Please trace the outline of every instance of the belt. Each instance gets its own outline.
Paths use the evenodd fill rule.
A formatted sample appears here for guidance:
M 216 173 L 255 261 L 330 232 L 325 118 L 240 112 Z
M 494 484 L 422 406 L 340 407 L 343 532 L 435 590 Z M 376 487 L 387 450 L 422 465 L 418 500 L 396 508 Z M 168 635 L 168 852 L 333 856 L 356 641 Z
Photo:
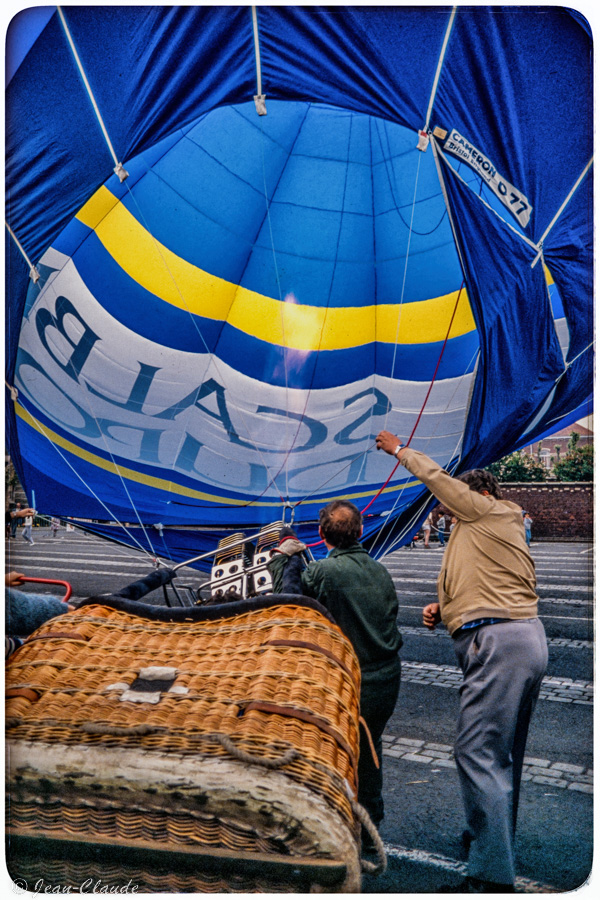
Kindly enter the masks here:
M 490 625 L 510 621 L 512 620 L 505 618 L 484 617 L 486 618 L 477 619 L 464 624 L 460 628 L 453 632 L 452 637 L 455 638 L 461 636 L 467 631 L 486 625 Z

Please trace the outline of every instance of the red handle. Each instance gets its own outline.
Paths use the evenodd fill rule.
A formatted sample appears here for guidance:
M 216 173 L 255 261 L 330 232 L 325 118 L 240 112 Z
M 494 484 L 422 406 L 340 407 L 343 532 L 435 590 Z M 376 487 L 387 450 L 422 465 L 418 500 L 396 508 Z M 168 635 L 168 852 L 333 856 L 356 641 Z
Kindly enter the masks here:
M 67 602 L 72 593 L 72 588 L 71 584 L 65 581 L 59 580 L 41 578 L 31 577 L 22 577 L 20 580 L 21 583 L 27 582 L 38 583 L 62 585 L 66 591 L 65 595 L 62 599 L 63 602 Z

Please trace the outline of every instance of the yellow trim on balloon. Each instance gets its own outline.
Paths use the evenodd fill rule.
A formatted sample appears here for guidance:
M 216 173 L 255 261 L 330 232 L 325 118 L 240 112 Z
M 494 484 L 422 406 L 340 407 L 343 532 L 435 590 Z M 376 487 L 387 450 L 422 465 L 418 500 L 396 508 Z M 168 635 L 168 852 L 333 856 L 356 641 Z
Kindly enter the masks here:
M 237 506 L 248 506 L 247 501 L 221 497 L 192 489 L 186 488 L 171 481 L 150 476 L 130 468 L 118 465 L 76 445 L 42 425 L 25 409 L 20 404 L 15 403 L 15 412 L 24 422 L 49 439 L 51 443 L 84 461 L 101 469 L 118 475 L 131 481 L 143 484 L 147 486 L 171 493 L 209 502 Z M 265 503 L 264 505 L 277 507 L 282 505 L 280 500 L 278 503 Z
M 44 436 L 54 445 L 61 448 L 70 454 L 96 467 L 119 476 L 133 482 L 143 484 L 148 487 L 185 497 L 225 506 L 244 507 L 254 506 L 281 509 L 283 500 L 272 501 L 262 500 L 247 501 L 215 495 L 182 486 L 175 482 L 150 476 L 128 467 L 118 465 L 76 445 L 44 426 L 17 401 L 14 405 L 15 414 L 25 423 Z M 418 479 L 408 482 L 404 482 L 385 488 L 382 494 L 395 493 L 422 484 Z M 354 500 L 373 496 L 374 490 L 344 494 L 345 498 Z M 317 501 L 325 504 L 339 497 L 330 497 Z
M 431 343 L 445 340 L 459 291 L 425 301 L 360 307 L 326 308 L 299 304 L 291 297 L 282 302 L 229 282 L 200 269 L 174 253 L 152 236 L 107 188 L 102 187 L 84 206 L 77 215 L 78 220 L 93 230 L 114 261 L 139 285 L 165 302 L 196 315 L 219 321 L 227 321 L 229 325 L 262 341 L 300 351 L 339 350 L 374 342 L 408 344 Z M 462 290 L 449 338 L 473 331 L 475 326 L 466 291 Z

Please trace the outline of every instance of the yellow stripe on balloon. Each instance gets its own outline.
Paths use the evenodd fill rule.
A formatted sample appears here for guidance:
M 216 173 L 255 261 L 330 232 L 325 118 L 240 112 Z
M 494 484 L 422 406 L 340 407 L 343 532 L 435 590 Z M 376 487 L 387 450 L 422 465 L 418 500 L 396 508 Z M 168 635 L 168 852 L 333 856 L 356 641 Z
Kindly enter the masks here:
M 148 487 L 195 500 L 213 503 L 222 506 L 245 507 L 249 506 L 276 509 L 281 509 L 282 499 L 272 500 L 260 499 L 249 502 L 247 500 L 218 495 L 185 487 L 171 480 L 157 478 L 131 468 L 119 465 L 77 445 L 44 426 L 19 403 L 15 402 L 14 407 L 16 415 L 26 424 L 45 437 L 56 447 L 61 449 L 95 467 L 133 482 L 142 484 Z M 384 489 L 383 494 L 394 494 L 421 484 L 418 479 L 389 486 Z M 348 499 L 358 500 L 372 497 L 374 491 L 357 491 L 343 495 Z M 326 504 L 336 498 L 332 496 L 318 501 Z
M 299 351 L 340 350 L 375 342 L 409 344 L 427 343 L 445 340 L 459 291 L 425 301 L 360 307 L 326 308 L 303 305 L 290 298 L 282 302 L 234 284 L 200 269 L 174 253 L 154 238 L 107 188 L 102 187 L 79 212 L 77 218 L 96 233 L 103 246 L 123 271 L 145 289 L 165 302 L 198 316 L 224 322 L 259 340 Z M 466 291 L 462 290 L 449 337 L 456 337 L 474 330 L 475 326 Z

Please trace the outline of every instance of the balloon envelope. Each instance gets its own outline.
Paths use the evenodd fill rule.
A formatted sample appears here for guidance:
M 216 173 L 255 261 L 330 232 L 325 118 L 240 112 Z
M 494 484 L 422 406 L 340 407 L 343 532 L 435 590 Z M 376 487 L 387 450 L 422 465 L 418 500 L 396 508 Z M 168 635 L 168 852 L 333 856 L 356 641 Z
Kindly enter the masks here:
M 249 7 L 89 7 L 54 12 L 15 70 L 7 91 L 9 282 L 8 384 L 18 389 L 7 404 L 11 453 L 40 510 L 81 518 L 152 525 L 254 528 L 284 517 L 310 528 L 324 502 L 346 496 L 367 512 L 366 530 L 382 551 L 413 533 L 430 500 L 425 489 L 400 468 L 386 485 L 394 462 L 374 450 L 374 436 L 385 427 L 454 471 L 490 462 L 579 413 L 590 392 L 591 160 L 590 99 L 590 38 L 584 23 L 566 10 L 462 8 L 454 18 L 450 8 L 258 8 L 256 26 L 267 115 L 257 114 L 255 35 Z M 26 256 L 40 276 L 28 286 Z M 27 25 L 26 10 L 12 28 Z

